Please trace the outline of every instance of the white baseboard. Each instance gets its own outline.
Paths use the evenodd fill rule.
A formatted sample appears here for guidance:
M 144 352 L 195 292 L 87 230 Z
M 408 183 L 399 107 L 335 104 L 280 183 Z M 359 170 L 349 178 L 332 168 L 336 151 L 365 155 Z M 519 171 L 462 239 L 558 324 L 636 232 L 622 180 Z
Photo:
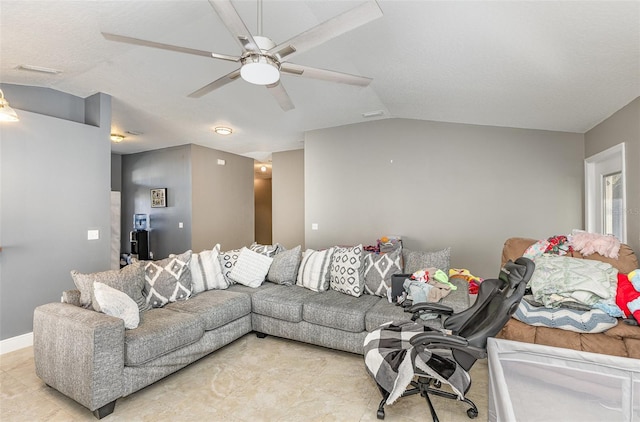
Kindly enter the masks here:
M 0 355 L 31 346 L 33 345 L 33 331 L 22 335 L 10 338 L 0 341 Z

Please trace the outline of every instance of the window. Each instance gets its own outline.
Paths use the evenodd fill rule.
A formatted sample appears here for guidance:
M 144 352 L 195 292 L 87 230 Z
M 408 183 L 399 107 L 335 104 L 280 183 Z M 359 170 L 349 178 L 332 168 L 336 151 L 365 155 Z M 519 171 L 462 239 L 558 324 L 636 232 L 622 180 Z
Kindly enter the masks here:
M 585 173 L 586 229 L 591 232 L 614 235 L 622 242 L 626 242 L 625 189 L 625 148 L 623 142 L 585 160 Z

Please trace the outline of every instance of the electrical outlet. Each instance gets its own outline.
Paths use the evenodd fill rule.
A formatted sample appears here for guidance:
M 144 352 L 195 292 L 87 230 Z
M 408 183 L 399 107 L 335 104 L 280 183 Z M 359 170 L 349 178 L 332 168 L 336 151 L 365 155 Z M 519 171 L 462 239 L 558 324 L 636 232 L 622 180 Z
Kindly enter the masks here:
M 149 255 L 150 259 L 153 259 L 153 252 L 151 251 L 150 250 Z
M 99 238 L 99 230 L 91 230 L 91 229 L 87 231 L 87 240 L 98 240 Z
M 313 230 L 318 230 L 318 224 L 316 223 L 312 223 L 311 228 Z

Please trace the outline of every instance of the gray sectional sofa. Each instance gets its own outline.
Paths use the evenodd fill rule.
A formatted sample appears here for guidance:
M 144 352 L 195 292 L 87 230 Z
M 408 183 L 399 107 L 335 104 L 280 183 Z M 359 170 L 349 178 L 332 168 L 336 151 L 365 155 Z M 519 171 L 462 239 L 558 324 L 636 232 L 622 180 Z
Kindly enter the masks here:
M 34 313 L 34 349 L 36 373 L 45 383 L 93 411 L 97 419 L 112 413 L 117 399 L 133 393 L 153 383 L 253 331 L 260 336 L 271 335 L 362 355 L 364 336 L 384 322 L 407 319 L 411 316 L 385 298 L 366 294 L 356 297 L 333 290 L 316 292 L 300 286 L 276 284 L 266 281 L 256 288 L 235 284 L 224 290 L 208 290 L 182 301 L 178 301 L 142 312 L 139 327 L 125 331 L 123 320 L 79 306 L 78 293 L 66 292 L 67 303 L 52 303 L 39 306 Z M 459 279 L 451 279 L 459 287 L 441 301 L 459 312 L 469 306 L 466 281 Z

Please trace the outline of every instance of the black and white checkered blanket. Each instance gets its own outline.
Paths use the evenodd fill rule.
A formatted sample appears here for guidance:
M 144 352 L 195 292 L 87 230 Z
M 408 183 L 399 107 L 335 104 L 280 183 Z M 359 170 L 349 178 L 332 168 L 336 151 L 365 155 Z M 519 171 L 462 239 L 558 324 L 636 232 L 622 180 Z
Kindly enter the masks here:
M 365 362 L 368 371 L 380 387 L 390 394 L 385 404 L 391 404 L 400 397 L 412 380 L 415 374 L 414 367 L 427 375 L 451 386 L 455 394 L 462 400 L 470 384 L 470 375 L 452 359 L 447 359 L 446 355 L 433 353 L 425 348 L 412 346 L 410 340 L 414 335 L 433 330 L 413 321 L 404 321 L 402 322 L 391 322 L 384 324 L 367 335 L 364 342 Z

